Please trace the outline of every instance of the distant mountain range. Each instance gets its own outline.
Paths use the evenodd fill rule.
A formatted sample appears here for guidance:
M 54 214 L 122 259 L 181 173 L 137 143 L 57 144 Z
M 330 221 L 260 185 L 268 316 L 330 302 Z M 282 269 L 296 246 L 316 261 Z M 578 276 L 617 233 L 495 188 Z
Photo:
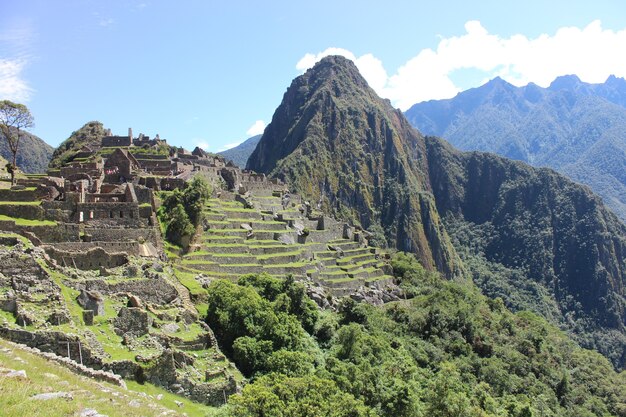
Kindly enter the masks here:
M 244 168 L 250 155 L 254 150 L 261 139 L 262 135 L 257 135 L 249 138 L 239 145 L 233 148 L 217 153 L 223 156 L 228 160 L 232 160 L 238 167 Z
M 404 114 L 376 95 L 350 60 L 331 56 L 324 59 L 292 82 L 247 164 L 248 169 L 285 179 L 295 191 L 326 208 L 332 214 L 368 229 L 376 242 L 415 253 L 427 268 L 436 269 L 449 277 L 466 275 L 466 270 L 487 295 L 503 298 L 506 304 L 516 309 L 531 309 L 568 329 L 584 346 L 597 348 L 621 368 L 626 361 L 626 267 L 626 228 L 591 191 L 548 169 L 539 169 L 488 153 L 458 151 L 442 139 L 423 136 L 409 124 Z M 515 88 L 498 79 L 490 83 L 493 115 L 482 122 L 489 125 L 498 123 L 514 133 L 505 113 L 498 112 L 498 100 L 504 109 L 517 106 Z M 534 101 L 541 100 L 543 90 L 532 86 L 523 91 Z M 529 149 L 519 142 L 518 155 L 524 155 Z M 479 93 L 473 102 L 476 108 L 482 101 Z M 476 121 L 475 131 L 481 129 L 481 122 Z M 604 100 L 606 106 L 620 107 Z M 556 125 L 558 114 L 552 114 Z M 469 122 L 463 129 L 473 128 Z
M 463 150 L 475 150 L 493 152 L 506 157 L 523 161 L 536 166 L 550 167 L 568 176 L 576 181 L 590 186 L 622 220 L 626 222 L 626 80 L 611 75 L 603 84 L 585 84 L 575 74 L 556 78 L 548 88 L 542 88 L 532 83 L 522 87 L 516 87 L 499 78 L 495 78 L 483 86 L 460 93 L 452 99 L 428 101 L 416 104 L 404 113 L 411 124 L 425 134 L 443 137 L 455 146 Z
M 17 166 L 25 173 L 45 173 L 52 155 L 54 148 L 35 135 L 22 131 L 23 135 L 20 141 L 17 156 Z M 1 132 L 0 135 L 0 155 L 8 161 L 12 161 L 12 155 L 7 142 Z

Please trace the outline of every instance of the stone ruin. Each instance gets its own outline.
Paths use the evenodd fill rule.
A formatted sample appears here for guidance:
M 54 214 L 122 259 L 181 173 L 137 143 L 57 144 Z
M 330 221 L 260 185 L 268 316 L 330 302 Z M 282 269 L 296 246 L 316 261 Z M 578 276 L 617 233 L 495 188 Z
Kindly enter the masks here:
M 9 220 L 0 220 L 0 230 L 20 233 L 45 250 L 48 255 L 61 266 L 84 269 L 112 268 L 126 263 L 129 256 L 159 257 L 162 253 L 160 233 L 156 212 L 157 208 L 153 192 L 186 187 L 187 181 L 195 175 L 201 175 L 209 181 L 217 192 L 233 192 L 240 195 L 254 194 L 262 197 L 284 192 L 285 185 L 278 180 L 269 180 L 265 175 L 241 170 L 220 156 L 208 153 L 197 147 L 192 152 L 170 146 L 158 135 L 153 139 L 143 134 L 135 138 L 130 128 L 127 136 L 113 136 L 109 130 L 98 146 L 84 146 L 58 170 L 51 169 L 46 176 L 31 176 L 21 180 L 15 190 L 0 190 L 0 200 L 6 201 L 0 208 L 0 215 L 34 221 L 28 225 Z M 24 204 L 41 200 L 41 205 Z

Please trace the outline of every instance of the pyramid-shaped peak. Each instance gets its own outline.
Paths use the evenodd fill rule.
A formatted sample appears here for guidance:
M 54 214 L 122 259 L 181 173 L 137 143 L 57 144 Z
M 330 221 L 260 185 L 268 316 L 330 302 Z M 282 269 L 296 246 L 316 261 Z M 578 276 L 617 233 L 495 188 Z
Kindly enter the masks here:
M 324 84 L 332 83 L 346 87 L 369 88 L 368 83 L 359 71 L 355 63 L 349 59 L 339 55 L 330 55 L 323 58 L 307 71 L 303 76 L 298 79 L 294 80 L 294 85 L 303 82 L 309 85 L 309 87 L 317 88 Z

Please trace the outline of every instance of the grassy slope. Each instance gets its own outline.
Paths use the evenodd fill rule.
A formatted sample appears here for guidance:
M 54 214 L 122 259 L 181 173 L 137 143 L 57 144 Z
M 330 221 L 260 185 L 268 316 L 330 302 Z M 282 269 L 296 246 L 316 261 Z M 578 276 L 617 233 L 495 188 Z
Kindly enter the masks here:
M 24 350 L 15 344 L 0 339 L 0 405 L 4 417 L 41 416 L 50 417 L 75 415 L 88 408 L 96 409 L 99 413 L 110 416 L 141 417 L 157 416 L 169 411 L 172 415 L 207 416 L 213 415 L 213 409 L 190 401 L 149 384 L 140 385 L 130 381 L 128 390 L 105 382 L 99 382 L 75 374 L 61 366 Z M 43 401 L 32 400 L 31 397 L 39 393 L 66 392 L 71 393 L 73 400 L 61 398 Z M 26 371 L 27 379 L 3 377 L 9 369 Z M 176 402 L 182 403 L 182 407 L 177 406 Z

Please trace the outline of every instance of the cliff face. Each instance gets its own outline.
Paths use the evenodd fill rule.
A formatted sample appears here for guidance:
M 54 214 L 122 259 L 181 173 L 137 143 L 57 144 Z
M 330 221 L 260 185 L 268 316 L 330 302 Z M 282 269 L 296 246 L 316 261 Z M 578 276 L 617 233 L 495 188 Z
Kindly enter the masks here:
M 287 91 L 257 147 L 248 160 L 248 168 L 285 179 L 299 192 L 315 201 L 319 200 L 337 216 L 350 219 L 372 230 L 382 229 L 389 245 L 400 249 L 417 253 L 427 267 L 436 268 L 450 276 L 459 269 L 459 264 L 436 210 L 430 187 L 424 139 L 389 102 L 381 100 L 368 85 L 352 62 L 342 57 L 328 57 L 294 81 Z
M 293 81 L 248 163 L 248 168 L 285 179 L 299 192 L 315 202 L 319 199 L 338 216 L 352 219 L 370 230 L 381 230 L 390 246 L 417 253 L 424 264 L 450 276 L 461 270 L 469 270 L 475 280 L 485 282 L 493 271 L 513 271 L 507 277 L 515 285 L 499 287 L 511 300 L 525 296 L 528 303 L 520 305 L 541 312 L 549 309 L 534 308 L 537 297 L 525 287 L 536 288 L 548 302 L 552 320 L 581 335 L 578 340 L 586 346 L 598 348 L 620 366 L 626 357 L 626 289 L 626 228 L 591 191 L 548 169 L 538 169 L 491 154 L 458 151 L 441 139 L 423 136 L 410 126 L 402 114 L 373 92 L 350 61 L 339 57 L 328 57 Z M 462 253 L 468 263 L 463 267 L 456 253 Z M 506 294 L 511 287 L 519 289 L 520 293 Z M 477 257 L 482 263 L 476 268 Z

